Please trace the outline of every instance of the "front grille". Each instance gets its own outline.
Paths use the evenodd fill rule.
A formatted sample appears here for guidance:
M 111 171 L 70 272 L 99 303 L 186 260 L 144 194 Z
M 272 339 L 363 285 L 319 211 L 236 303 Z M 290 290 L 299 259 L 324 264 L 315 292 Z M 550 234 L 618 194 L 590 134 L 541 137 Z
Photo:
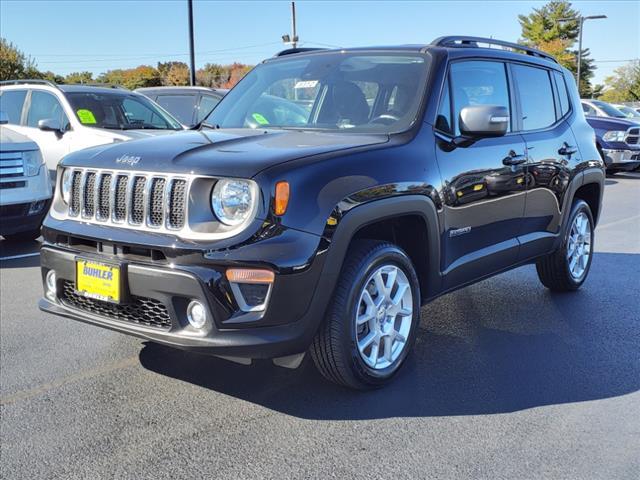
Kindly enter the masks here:
M 81 212 L 83 220 L 95 220 L 101 223 L 121 224 L 132 227 L 148 227 L 161 231 L 173 231 L 185 229 L 186 224 L 188 191 L 190 183 L 187 179 L 180 177 L 118 171 L 102 171 L 98 169 L 89 169 L 73 168 L 71 200 L 68 211 L 69 216 L 77 217 Z
M 640 142 L 640 127 L 636 127 L 628 129 L 625 141 L 628 145 L 638 145 Z
M 21 152 L 0 152 L 0 179 L 20 177 L 24 176 L 24 164 Z
M 69 307 L 77 309 L 103 317 L 135 324 L 158 328 L 168 330 L 171 326 L 171 320 L 167 308 L 159 301 L 154 299 L 143 297 L 132 297 L 130 303 L 122 304 L 114 304 L 85 297 L 76 293 L 73 282 L 69 281 L 63 281 L 60 297 L 62 303 Z

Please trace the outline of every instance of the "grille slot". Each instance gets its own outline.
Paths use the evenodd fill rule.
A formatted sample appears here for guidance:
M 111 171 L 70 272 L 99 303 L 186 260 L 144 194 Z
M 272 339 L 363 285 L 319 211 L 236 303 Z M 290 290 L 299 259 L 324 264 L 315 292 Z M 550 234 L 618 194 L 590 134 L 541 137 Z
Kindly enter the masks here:
M 168 175 L 158 176 L 141 172 L 131 172 L 76 168 L 72 167 L 71 190 L 71 197 L 68 208 L 68 216 L 73 217 L 81 216 L 83 220 L 118 225 L 130 228 L 148 228 L 160 231 L 175 233 L 188 228 L 187 216 L 190 182 L 189 178 Z
M 151 182 L 150 199 L 149 216 L 148 221 L 149 225 L 156 227 L 160 227 L 163 223 L 165 206 L 164 201 L 164 194 L 166 182 L 165 178 L 153 178 Z
M 95 213 L 95 194 L 96 172 L 88 172 L 86 177 L 83 195 L 83 216 L 89 217 L 93 217 Z
M 176 180 L 171 184 L 169 203 L 169 217 L 168 224 L 170 228 L 176 229 L 180 229 L 185 225 L 186 187 L 186 180 Z
M 143 297 L 132 297 L 131 302 L 126 304 L 114 304 L 93 299 L 82 296 L 76 293 L 73 282 L 69 281 L 63 281 L 63 286 L 60 296 L 62 303 L 70 307 L 107 318 L 145 326 L 168 330 L 171 326 L 171 320 L 167 309 L 163 303 L 155 299 Z
M 21 152 L 0 152 L 0 179 L 18 177 L 22 177 L 24 174 L 24 164 Z
M 132 193 L 131 204 L 130 223 L 135 224 L 142 224 L 144 220 L 144 197 L 146 182 L 146 178 L 137 176 L 134 180 Z
M 110 195 L 112 176 L 111 174 L 105 174 L 100 177 L 100 182 L 98 190 L 97 215 L 97 218 L 101 220 L 108 220 L 110 216 L 111 204 L 110 199 Z
M 640 128 L 638 127 L 633 127 L 629 129 L 628 129 L 625 141 L 628 145 L 638 145 L 640 142 Z
M 116 182 L 114 196 L 114 210 L 113 217 L 116 222 L 124 222 L 126 219 L 127 209 L 126 205 L 127 197 L 128 180 L 128 176 L 124 175 L 118 175 Z

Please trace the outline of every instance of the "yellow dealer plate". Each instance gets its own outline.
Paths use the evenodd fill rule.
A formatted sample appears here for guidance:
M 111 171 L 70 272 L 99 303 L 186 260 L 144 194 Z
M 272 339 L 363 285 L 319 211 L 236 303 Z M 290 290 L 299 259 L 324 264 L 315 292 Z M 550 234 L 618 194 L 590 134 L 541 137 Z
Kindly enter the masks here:
M 82 259 L 76 260 L 76 289 L 80 295 L 105 301 L 120 303 L 121 294 L 120 267 Z

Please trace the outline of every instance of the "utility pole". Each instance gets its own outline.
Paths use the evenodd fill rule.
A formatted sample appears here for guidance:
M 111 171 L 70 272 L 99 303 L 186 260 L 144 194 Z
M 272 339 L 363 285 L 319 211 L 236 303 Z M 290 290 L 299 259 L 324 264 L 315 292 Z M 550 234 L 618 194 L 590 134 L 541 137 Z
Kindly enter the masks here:
M 187 0 L 188 4 L 188 16 L 189 38 L 190 60 L 190 85 L 194 87 L 196 82 L 195 61 L 194 42 L 193 19 L 193 5 L 192 0 Z
M 292 48 L 296 48 L 298 40 L 296 28 L 296 16 L 295 1 L 291 2 L 292 24 Z
M 577 72 L 576 79 L 579 95 L 580 93 L 580 83 L 582 52 L 582 43 L 583 25 L 586 20 L 599 19 L 605 19 L 608 17 L 605 15 L 595 15 L 593 16 L 580 16 L 578 19 L 578 34 L 579 40 L 577 62 Z M 573 21 L 575 19 L 565 18 L 559 20 L 559 22 Z

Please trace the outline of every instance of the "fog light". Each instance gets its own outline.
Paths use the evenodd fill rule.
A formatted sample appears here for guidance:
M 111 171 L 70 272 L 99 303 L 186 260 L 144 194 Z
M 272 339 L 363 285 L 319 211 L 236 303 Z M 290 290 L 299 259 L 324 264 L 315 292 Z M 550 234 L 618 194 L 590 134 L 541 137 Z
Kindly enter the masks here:
M 206 311 L 204 306 L 199 302 L 194 300 L 190 302 L 187 308 L 187 318 L 189 322 L 193 327 L 198 329 L 202 328 L 205 324 L 206 320 Z
M 46 287 L 46 294 L 48 298 L 52 299 L 56 299 L 57 289 L 57 281 L 56 274 L 55 270 L 49 270 L 46 275 L 45 279 Z
M 28 214 L 29 215 L 33 215 L 38 213 L 42 211 L 47 201 L 41 200 L 40 201 L 32 202 L 29 209 Z

